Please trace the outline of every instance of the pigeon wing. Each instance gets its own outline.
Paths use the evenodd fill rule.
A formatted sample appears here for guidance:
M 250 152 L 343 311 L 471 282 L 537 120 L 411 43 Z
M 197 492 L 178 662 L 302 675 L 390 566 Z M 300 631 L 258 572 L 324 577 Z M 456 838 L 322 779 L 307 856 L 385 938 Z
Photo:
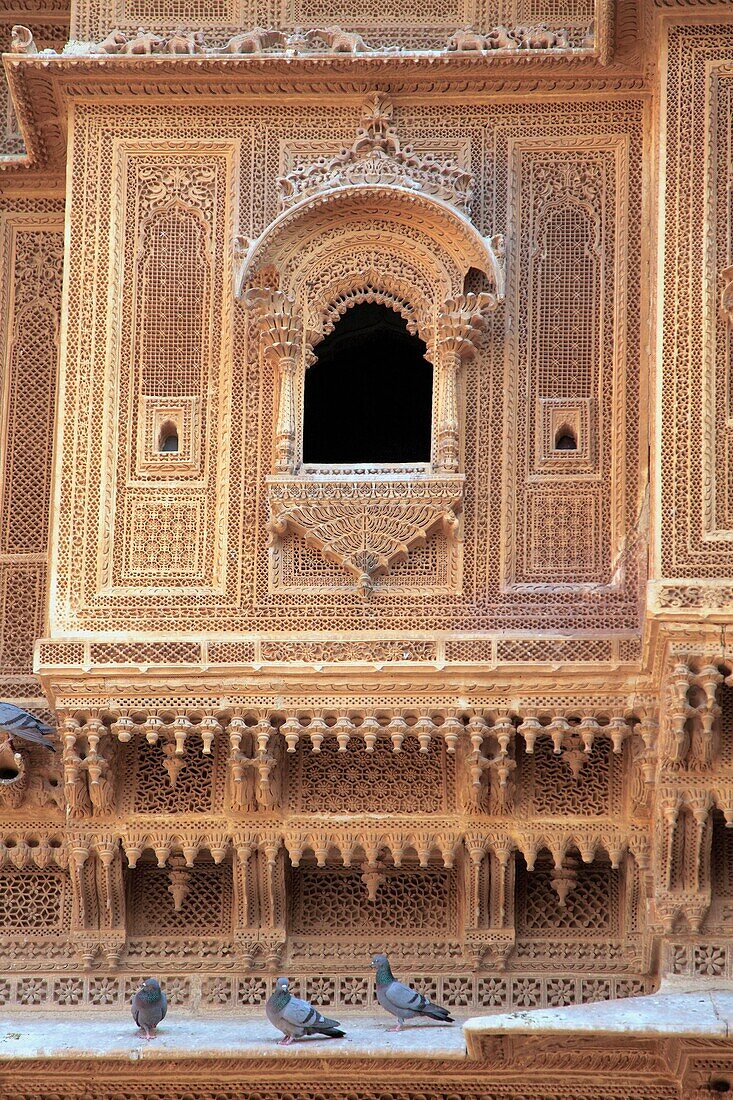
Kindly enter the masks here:
M 290 1000 L 281 1011 L 280 1015 L 286 1022 L 294 1026 L 308 1028 L 324 1026 L 329 1027 L 337 1027 L 337 1023 L 324 1017 L 320 1012 L 307 1002 L 295 997 L 291 996 Z
M 53 728 L 34 715 L 13 705 L 6 702 L 0 702 L 0 726 L 15 732 L 25 729 L 33 729 L 40 733 L 53 733 Z
M 396 980 L 389 984 L 384 992 L 385 997 L 396 1010 L 409 1012 L 420 1012 L 428 1002 L 428 998 Z
M 320 1014 L 307 1002 L 291 995 L 289 1000 L 280 1012 L 280 1016 L 287 1022 L 293 1025 L 298 1026 L 312 1025 L 316 1023 Z
M 52 743 L 48 741 L 44 735 L 34 729 L 26 728 L 13 729 L 9 730 L 14 738 L 40 745 L 54 752 L 56 751 L 55 747 Z M 3 728 L 1 723 L 0 728 Z
M 162 998 L 162 1013 L 161 1020 L 164 1019 L 167 1013 L 167 1009 L 168 1005 L 166 993 L 162 992 L 161 994 Z

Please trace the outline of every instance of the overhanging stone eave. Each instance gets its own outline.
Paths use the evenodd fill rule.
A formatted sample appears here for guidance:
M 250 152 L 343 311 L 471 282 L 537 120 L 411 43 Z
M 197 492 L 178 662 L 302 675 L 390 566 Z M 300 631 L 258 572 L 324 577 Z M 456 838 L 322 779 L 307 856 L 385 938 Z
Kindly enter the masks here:
M 729 1041 L 733 1063 L 733 982 L 722 979 L 698 979 L 679 991 L 664 985 L 658 993 L 619 1000 L 515 1012 L 492 1016 L 472 1017 L 463 1025 L 469 1053 L 474 1058 L 494 1057 L 500 1046 L 496 1041 L 508 1037 L 527 1046 L 538 1036 L 553 1036 L 559 1040 L 568 1036 L 590 1035 L 626 1041 L 652 1038 L 659 1041 L 708 1038 Z
M 580 90 L 586 97 L 621 97 L 646 91 L 646 79 L 638 65 L 603 64 L 593 51 L 526 51 L 519 57 L 516 52 L 494 56 L 447 52 L 361 55 L 320 55 L 312 57 L 254 56 L 177 56 L 121 57 L 91 54 L 2 54 L 2 60 L 26 153 L 0 158 L 0 174 L 42 168 L 54 173 L 63 173 L 66 154 L 66 118 L 69 102 L 87 95 L 95 98 L 137 96 L 165 98 L 179 93 L 191 98 L 270 96 L 300 98 L 306 94 L 363 94 L 365 83 L 376 89 L 388 85 L 393 93 L 465 96 L 466 84 L 474 95 L 560 99 Z

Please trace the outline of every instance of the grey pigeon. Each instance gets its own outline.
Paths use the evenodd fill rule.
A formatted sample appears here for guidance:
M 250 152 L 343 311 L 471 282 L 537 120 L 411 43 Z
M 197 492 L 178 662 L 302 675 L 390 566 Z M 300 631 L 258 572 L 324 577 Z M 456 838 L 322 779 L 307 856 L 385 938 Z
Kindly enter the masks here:
M 145 1034 L 146 1039 L 155 1038 L 156 1026 L 165 1018 L 167 1010 L 167 998 L 158 981 L 153 978 L 147 978 L 133 995 L 131 1002 L 132 1015 L 136 1023 Z
M 330 1038 L 342 1038 L 346 1033 L 340 1029 L 339 1022 L 325 1017 L 306 1001 L 294 997 L 289 991 L 289 981 L 287 977 L 278 977 L 273 992 L 266 1004 L 267 1018 L 273 1026 L 284 1034 L 284 1038 L 279 1041 L 279 1045 L 289 1045 L 296 1039 L 320 1033 Z
M 7 702 L 0 702 L 0 730 L 6 731 L 9 735 L 10 745 L 15 737 L 16 738 L 44 746 L 52 751 L 56 751 L 54 745 L 47 740 L 44 734 L 54 732 L 52 727 L 41 721 L 38 717 Z
M 433 1003 L 427 998 L 394 978 L 387 955 L 379 953 L 373 957 L 371 965 L 376 971 L 376 993 L 379 1004 L 398 1019 L 396 1027 L 387 1030 L 397 1032 L 401 1031 L 404 1020 L 420 1016 L 447 1023 L 455 1022 L 446 1009 Z

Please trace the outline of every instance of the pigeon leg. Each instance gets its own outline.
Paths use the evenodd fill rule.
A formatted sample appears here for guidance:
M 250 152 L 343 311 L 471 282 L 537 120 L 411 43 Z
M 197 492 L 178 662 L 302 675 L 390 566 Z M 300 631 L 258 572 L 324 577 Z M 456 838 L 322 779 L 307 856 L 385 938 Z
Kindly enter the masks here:
M 390 1033 L 397 1033 L 402 1032 L 403 1024 L 402 1020 L 398 1020 L 397 1025 L 391 1028 L 387 1028 L 386 1031 Z
M 277 1043 L 279 1045 L 286 1046 L 292 1044 L 293 1040 L 293 1036 L 287 1035 Z

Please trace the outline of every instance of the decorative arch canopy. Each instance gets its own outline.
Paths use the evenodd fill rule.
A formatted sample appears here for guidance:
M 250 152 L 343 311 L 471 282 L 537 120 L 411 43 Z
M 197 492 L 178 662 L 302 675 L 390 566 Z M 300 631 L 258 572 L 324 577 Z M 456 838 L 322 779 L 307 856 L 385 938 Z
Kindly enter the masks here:
M 297 255 L 306 244 L 334 225 L 343 226 L 370 215 L 388 231 L 391 224 L 397 232 L 407 228 L 430 242 L 438 257 L 442 257 L 463 276 L 472 268 L 485 275 L 490 291 L 498 301 L 504 298 L 503 244 L 500 238 L 483 237 L 470 220 L 443 200 L 393 184 L 357 184 L 333 189 L 308 197 L 280 213 L 255 240 L 239 239 L 240 261 L 237 267 L 235 292 L 237 297 L 242 297 L 246 287 L 262 269 L 274 268 L 284 274 L 297 263 Z

